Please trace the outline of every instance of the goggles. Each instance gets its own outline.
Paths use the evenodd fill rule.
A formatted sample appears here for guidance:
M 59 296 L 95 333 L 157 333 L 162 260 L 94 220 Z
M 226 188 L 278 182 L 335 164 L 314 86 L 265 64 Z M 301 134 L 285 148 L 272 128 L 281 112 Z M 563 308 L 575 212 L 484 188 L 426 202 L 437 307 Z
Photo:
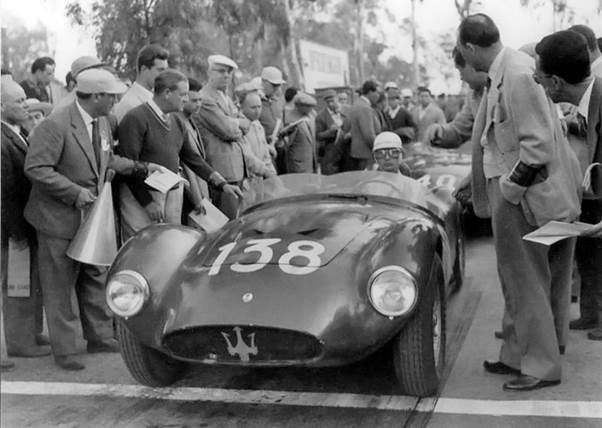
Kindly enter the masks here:
M 373 154 L 374 158 L 379 160 L 388 157 L 393 159 L 397 159 L 401 157 L 401 150 L 397 148 L 390 148 L 386 149 L 382 149 L 376 150 Z

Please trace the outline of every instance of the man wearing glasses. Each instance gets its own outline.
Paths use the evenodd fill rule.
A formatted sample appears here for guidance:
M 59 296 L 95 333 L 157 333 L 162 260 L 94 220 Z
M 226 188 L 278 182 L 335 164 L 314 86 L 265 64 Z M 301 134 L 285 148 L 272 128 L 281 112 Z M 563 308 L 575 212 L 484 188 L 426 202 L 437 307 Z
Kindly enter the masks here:
M 410 168 L 402 160 L 402 142 L 400 137 L 396 134 L 392 132 L 381 132 L 375 139 L 373 147 L 373 156 L 376 163 L 378 171 L 390 172 L 407 176 L 411 176 Z

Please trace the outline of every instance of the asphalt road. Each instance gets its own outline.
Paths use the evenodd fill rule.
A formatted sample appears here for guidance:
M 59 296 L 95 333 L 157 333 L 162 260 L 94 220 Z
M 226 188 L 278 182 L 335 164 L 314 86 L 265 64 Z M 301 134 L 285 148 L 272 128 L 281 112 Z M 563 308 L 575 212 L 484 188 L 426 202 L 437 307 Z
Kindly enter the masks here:
M 189 372 L 186 377 L 172 388 L 156 389 L 141 387 L 132 380 L 118 354 L 87 355 L 82 341 L 81 348 L 87 369 L 77 373 L 64 372 L 55 367 L 50 357 L 37 359 L 14 359 L 18 367 L 2 374 L 1 394 L 2 427 L 284 427 L 509 427 L 602 427 L 602 343 L 587 341 L 583 332 L 572 332 L 565 357 L 563 383 L 557 387 L 526 393 L 506 393 L 501 387 L 506 378 L 485 373 L 482 368 L 482 359 L 496 359 L 499 343 L 493 337 L 493 331 L 499 327 L 502 310 L 502 298 L 495 272 L 495 258 L 489 236 L 470 239 L 467 248 L 467 268 L 465 285 L 452 299 L 448 307 L 448 359 L 444 384 L 438 397 L 420 400 L 398 395 L 387 354 L 380 354 L 364 362 L 343 368 L 317 369 L 248 369 L 199 366 Z

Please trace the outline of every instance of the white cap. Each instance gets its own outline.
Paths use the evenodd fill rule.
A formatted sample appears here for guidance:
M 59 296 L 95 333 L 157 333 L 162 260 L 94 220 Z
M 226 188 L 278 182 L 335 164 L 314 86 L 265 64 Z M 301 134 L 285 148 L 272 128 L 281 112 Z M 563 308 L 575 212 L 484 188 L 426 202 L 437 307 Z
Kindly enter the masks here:
M 71 65 L 71 73 L 74 78 L 83 71 L 87 69 L 98 67 L 104 65 L 98 58 L 91 56 L 82 56 L 75 59 Z
M 128 88 L 113 74 L 106 70 L 97 68 L 90 69 L 79 72 L 77 79 L 76 91 L 89 94 L 101 93 L 118 94 L 125 92 Z
M 403 97 L 412 97 L 413 95 L 413 94 L 412 90 L 408 88 L 404 88 L 403 90 L 402 88 L 401 95 Z
M 281 85 L 287 82 L 283 79 L 282 72 L 278 68 L 271 66 L 263 68 L 261 74 L 261 78 L 275 85 Z
M 384 89 L 385 91 L 389 89 L 398 89 L 398 87 L 396 83 L 392 81 L 388 81 L 384 86 Z
M 210 55 L 208 58 L 208 62 L 210 66 L 214 64 L 217 64 L 226 66 L 230 67 L 234 70 L 235 70 L 239 69 L 237 65 L 233 60 L 226 56 L 217 54 L 218 55 Z
M 400 137 L 396 134 L 392 132 L 382 132 L 376 136 L 374 142 L 372 152 L 383 149 L 389 149 L 393 148 L 402 149 L 402 142 Z

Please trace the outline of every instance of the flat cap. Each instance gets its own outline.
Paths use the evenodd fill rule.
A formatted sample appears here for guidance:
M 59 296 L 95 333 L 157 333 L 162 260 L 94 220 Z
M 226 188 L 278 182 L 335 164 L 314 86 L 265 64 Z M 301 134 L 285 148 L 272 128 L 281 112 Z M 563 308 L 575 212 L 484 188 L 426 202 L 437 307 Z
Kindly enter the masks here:
M 76 90 L 83 93 L 93 94 L 98 93 L 119 94 L 124 92 L 127 90 L 127 86 L 114 75 L 107 70 L 94 68 L 92 69 L 84 70 L 78 75 L 77 80 Z
M 388 81 L 390 82 L 385 83 L 384 88 L 385 91 L 389 89 L 398 89 L 398 87 L 396 83 L 392 81 Z
M 222 65 L 230 67 L 234 70 L 235 70 L 239 69 L 237 65 L 233 60 L 226 56 L 218 54 L 214 55 L 209 55 L 208 60 L 209 65 L 218 64 L 218 65 Z
M 335 98 L 337 95 L 336 91 L 332 89 L 331 89 L 324 91 L 323 96 L 324 100 L 331 98 Z
M 81 56 L 72 62 L 71 67 L 71 73 L 74 78 L 80 73 L 85 70 L 91 68 L 104 66 L 105 64 L 101 62 L 98 58 L 91 56 Z
M 395 148 L 402 149 L 402 142 L 400 137 L 396 134 L 392 132 L 382 132 L 376 136 L 374 142 L 372 151 L 374 152 L 378 150 L 385 149 Z
M 294 100 L 294 104 L 297 106 L 302 106 L 315 107 L 317 104 L 315 98 L 308 94 L 301 92 L 300 92 L 295 96 Z
M 408 88 L 404 88 L 403 90 L 402 88 L 401 95 L 403 97 L 412 97 L 413 95 L 413 94 L 412 90 Z
M 269 66 L 262 69 L 261 78 L 275 85 L 281 85 L 287 82 L 283 78 L 282 73 L 277 67 Z

